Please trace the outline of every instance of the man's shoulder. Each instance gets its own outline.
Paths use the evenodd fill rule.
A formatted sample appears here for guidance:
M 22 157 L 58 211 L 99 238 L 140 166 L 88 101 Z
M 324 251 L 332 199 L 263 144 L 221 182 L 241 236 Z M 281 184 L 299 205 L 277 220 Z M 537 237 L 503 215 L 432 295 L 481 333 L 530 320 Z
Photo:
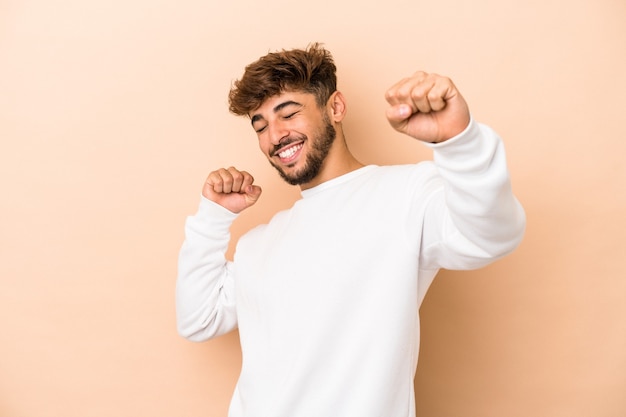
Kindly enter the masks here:
M 273 214 L 271 218 L 266 222 L 258 224 L 250 229 L 240 237 L 240 240 L 253 239 L 265 233 L 269 228 L 273 228 L 277 226 L 286 222 L 290 215 L 291 208 L 283 209 Z
M 383 165 L 377 166 L 376 170 L 373 171 L 372 180 L 375 181 L 417 181 L 428 178 L 436 174 L 437 172 L 434 162 L 429 160 L 425 160 L 414 164 L 401 164 Z

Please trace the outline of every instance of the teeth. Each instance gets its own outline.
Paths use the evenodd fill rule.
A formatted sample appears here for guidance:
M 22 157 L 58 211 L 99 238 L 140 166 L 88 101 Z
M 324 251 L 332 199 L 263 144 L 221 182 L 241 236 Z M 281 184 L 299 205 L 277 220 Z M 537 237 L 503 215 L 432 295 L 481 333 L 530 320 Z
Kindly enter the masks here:
M 302 143 L 298 145 L 294 146 L 282 151 L 278 154 L 280 158 L 286 159 L 294 155 L 298 150 L 302 148 Z

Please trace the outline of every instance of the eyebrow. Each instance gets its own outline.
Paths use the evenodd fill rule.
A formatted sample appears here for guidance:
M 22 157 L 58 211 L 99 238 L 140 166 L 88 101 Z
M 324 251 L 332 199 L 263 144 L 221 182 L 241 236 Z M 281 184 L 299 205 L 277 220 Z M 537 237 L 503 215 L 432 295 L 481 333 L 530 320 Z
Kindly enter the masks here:
M 292 100 L 287 100 L 287 101 L 280 103 L 273 108 L 273 112 L 276 113 L 288 106 L 295 105 L 300 106 L 304 106 L 300 103 Z M 253 124 L 258 121 L 263 119 L 263 116 L 260 114 L 255 114 L 255 115 L 251 117 L 251 124 Z

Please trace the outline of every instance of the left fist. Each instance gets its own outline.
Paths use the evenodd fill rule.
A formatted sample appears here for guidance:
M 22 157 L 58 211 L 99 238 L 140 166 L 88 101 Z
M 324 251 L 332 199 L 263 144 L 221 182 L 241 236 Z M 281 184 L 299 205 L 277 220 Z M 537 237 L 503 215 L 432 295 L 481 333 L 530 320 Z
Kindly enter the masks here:
M 448 77 L 418 71 L 413 75 L 398 82 L 386 92 L 385 97 L 390 106 L 386 113 L 387 118 L 392 127 L 398 131 L 425 142 L 436 143 L 442 142 L 459 134 L 469 125 L 470 115 L 467 104 L 454 84 Z

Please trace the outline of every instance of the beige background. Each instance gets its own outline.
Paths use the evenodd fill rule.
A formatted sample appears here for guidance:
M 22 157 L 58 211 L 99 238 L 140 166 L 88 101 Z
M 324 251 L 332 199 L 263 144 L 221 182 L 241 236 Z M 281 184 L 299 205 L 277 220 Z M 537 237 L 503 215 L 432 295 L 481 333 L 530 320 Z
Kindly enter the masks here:
M 226 95 L 232 80 L 240 76 L 245 65 L 270 50 L 304 46 L 311 41 L 323 41 L 339 63 L 340 88 L 348 98 L 349 112 L 345 127 L 352 149 L 364 162 L 381 164 L 417 161 L 431 156 L 422 146 L 391 131 L 384 118 L 384 90 L 398 79 L 419 69 L 450 75 L 467 98 L 475 118 L 496 128 L 505 140 L 516 192 L 528 212 L 526 240 L 514 255 L 478 272 L 441 273 L 423 304 L 422 352 L 416 380 L 419 417 L 481 416 L 622 417 L 626 414 L 626 347 L 625 186 L 626 4 L 623 0 L 469 1 L 347 1 L 343 2 L 103 0 L 82 1 L 0 0 L 0 417 L 224 416 L 241 362 L 236 333 L 199 345 L 177 337 L 174 319 L 174 281 L 185 216 L 195 212 L 202 182 L 210 169 L 231 164 L 253 172 L 266 191 L 261 202 L 236 222 L 235 236 L 297 199 L 298 191 L 283 184 L 258 151 L 248 122 L 227 114 Z

